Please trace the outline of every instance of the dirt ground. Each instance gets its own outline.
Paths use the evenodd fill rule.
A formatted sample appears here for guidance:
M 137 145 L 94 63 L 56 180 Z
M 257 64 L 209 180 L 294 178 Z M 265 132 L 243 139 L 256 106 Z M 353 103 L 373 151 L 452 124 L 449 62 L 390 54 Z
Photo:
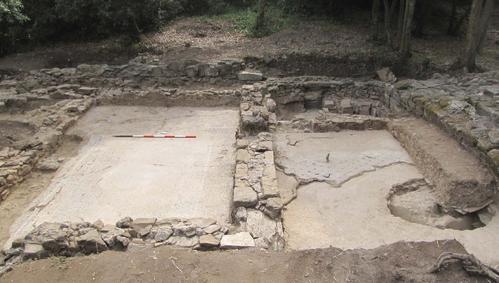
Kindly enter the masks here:
M 118 252 L 107 252 L 94 256 L 74 258 L 54 258 L 32 262 L 17 266 L 2 278 L 2 282 L 155 282 L 364 282 L 487 282 L 482 278 L 468 276 L 460 266 L 453 265 L 437 274 L 432 274 L 428 272 L 440 253 L 444 251 L 463 252 L 463 248 L 456 241 L 441 241 L 430 243 L 400 243 L 371 250 L 354 250 L 342 251 L 334 248 L 284 253 L 267 252 L 256 250 L 249 250 L 218 252 L 201 252 L 163 247 L 152 250 L 148 249 L 138 250 L 125 254 Z
M 247 57 L 274 58 L 291 54 L 330 56 L 339 58 L 346 57 L 356 58 L 377 54 L 383 57 L 395 54 L 383 44 L 372 40 L 370 22 L 365 20 L 369 17 L 361 14 L 347 21 L 299 20 L 283 30 L 262 38 L 250 38 L 234 28 L 234 23 L 216 18 L 182 18 L 167 25 L 160 31 L 142 35 L 141 42 L 134 47 L 128 48 L 119 47 L 116 38 L 99 42 L 80 44 L 60 44 L 53 47 L 38 48 L 35 51 L 10 55 L 0 59 L 0 71 L 27 71 L 41 68 L 60 67 L 71 67 L 82 63 L 93 64 L 123 64 L 141 52 L 165 62 L 176 60 L 212 60 L 224 58 L 242 58 Z M 421 66 L 433 64 L 438 68 L 445 68 L 456 61 L 455 47 L 463 45 L 463 38 L 427 32 L 423 37 L 412 39 L 413 58 Z M 494 23 L 490 28 L 484 48 L 479 59 L 480 65 L 487 69 L 496 69 L 499 64 L 499 24 Z

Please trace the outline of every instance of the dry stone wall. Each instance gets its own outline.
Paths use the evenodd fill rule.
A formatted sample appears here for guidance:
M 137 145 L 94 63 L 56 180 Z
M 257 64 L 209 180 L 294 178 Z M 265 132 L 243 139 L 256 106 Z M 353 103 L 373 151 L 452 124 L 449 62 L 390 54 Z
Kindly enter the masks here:
M 429 121 L 439 126 L 464 146 L 488 164 L 499 177 L 499 131 L 497 126 L 499 121 L 499 107 L 497 103 L 499 96 L 499 73 L 495 72 L 480 74 L 471 74 L 458 78 L 440 75 L 435 75 L 432 79 L 424 81 L 408 80 L 401 81 L 392 86 L 388 86 L 385 95 L 385 101 L 390 108 L 395 111 L 408 111 Z
M 79 117 L 91 107 L 93 99 L 76 99 L 74 100 L 63 100 L 51 106 L 43 106 L 26 114 L 24 123 L 32 126 L 33 131 L 25 135 L 12 137 L 16 142 L 9 145 L 0 147 L 0 201 L 7 197 L 9 193 L 9 188 L 18 183 L 23 181 L 26 176 L 30 173 L 37 164 L 38 160 L 50 153 L 58 144 L 61 140 L 65 131 L 76 122 Z M 0 121 L 1 128 L 5 121 Z M 11 127 L 11 125 L 6 125 L 6 128 Z M 41 168 L 48 168 L 46 165 Z

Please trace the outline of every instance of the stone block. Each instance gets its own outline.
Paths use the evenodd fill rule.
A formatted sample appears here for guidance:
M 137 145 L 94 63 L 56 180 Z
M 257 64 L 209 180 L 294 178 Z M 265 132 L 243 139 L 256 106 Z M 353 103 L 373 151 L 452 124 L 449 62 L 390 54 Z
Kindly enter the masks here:
M 235 187 L 234 192 L 234 199 L 233 197 L 234 206 L 252 207 L 252 206 L 256 205 L 257 201 L 258 201 L 257 194 L 251 187 L 247 186 L 243 187 Z
M 241 81 L 259 81 L 263 80 L 263 75 L 261 72 L 257 71 L 242 71 L 238 73 L 238 79 Z
M 249 152 L 247 150 L 243 149 L 238 149 L 236 153 L 236 162 L 238 163 L 242 162 L 243 163 L 248 163 L 251 157 Z
M 44 258 L 48 256 L 48 252 L 44 249 L 42 245 L 38 243 L 33 243 L 27 242 L 29 243 L 25 243 L 23 255 L 23 259 L 25 260 L 34 259 L 39 259 Z
M 101 236 L 97 230 L 92 229 L 85 234 L 77 238 L 77 240 L 78 248 L 85 254 L 99 253 L 107 250 L 108 248 L 106 244 L 101 237 Z
M 345 114 L 353 114 L 353 108 L 351 99 L 347 98 L 345 98 L 341 100 L 340 105 L 340 113 Z
M 254 240 L 248 232 L 242 232 L 232 235 L 224 235 L 221 240 L 220 245 L 221 249 L 235 249 L 246 248 L 255 247 L 255 242 Z
M 199 238 L 199 244 L 203 247 L 209 248 L 218 247 L 220 243 L 220 240 L 219 240 L 212 235 L 210 234 L 206 234 L 208 235 L 204 235 Z

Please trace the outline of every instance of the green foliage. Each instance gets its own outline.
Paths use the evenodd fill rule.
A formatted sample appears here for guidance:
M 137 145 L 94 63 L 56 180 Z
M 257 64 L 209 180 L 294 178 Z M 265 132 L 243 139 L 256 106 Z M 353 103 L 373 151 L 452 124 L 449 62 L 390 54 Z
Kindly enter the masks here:
M 28 18 L 22 13 L 23 5 L 21 0 L 0 0 L 0 55 L 7 52 L 11 51 L 14 47 L 17 41 L 17 35 L 19 31 L 19 25 L 28 20 Z
M 208 19 L 228 21 L 232 23 L 235 31 L 241 32 L 250 37 L 262 37 L 279 31 L 293 24 L 296 18 L 290 15 L 285 14 L 282 9 L 273 5 L 267 8 L 265 18 L 265 27 L 262 31 L 258 31 L 255 29 L 257 16 L 257 12 L 256 7 L 237 7 L 231 6 L 226 9 L 224 13 L 210 16 L 202 16 Z
M 30 37 L 37 41 L 54 40 L 68 38 L 96 38 L 116 34 L 125 33 L 135 37 L 140 32 L 154 29 L 160 24 L 173 18 L 183 11 L 182 2 L 175 0 L 24 0 L 27 13 L 32 20 L 29 30 Z
M 17 22 L 22 22 L 27 20 L 27 17 L 24 15 L 22 13 L 23 4 L 22 4 L 21 0 L 0 0 L 0 24 L 11 24 Z
M 276 0 L 279 6 L 286 12 L 292 14 L 296 14 L 308 16 L 342 16 L 347 9 L 352 8 L 370 8 L 371 1 L 367 0 Z
M 93 39 L 114 35 L 124 34 L 136 39 L 140 33 L 157 29 L 160 25 L 180 15 L 216 14 L 225 10 L 229 2 L 237 2 L 245 0 L 119 0 L 23 0 L 26 14 L 31 20 L 22 25 L 17 25 L 16 40 L 24 40 L 34 44 L 52 41 L 64 40 Z M 5 19 L 17 18 L 21 20 L 28 19 L 20 14 L 21 0 L 0 0 L 0 19 Z

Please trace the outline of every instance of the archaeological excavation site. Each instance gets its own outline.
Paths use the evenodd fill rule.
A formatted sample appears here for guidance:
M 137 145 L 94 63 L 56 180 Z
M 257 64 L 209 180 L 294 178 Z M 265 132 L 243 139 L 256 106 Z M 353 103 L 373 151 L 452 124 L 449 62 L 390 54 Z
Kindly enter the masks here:
M 439 44 L 448 53 L 421 59 L 421 53 L 431 39 L 413 39 L 410 59 L 370 41 L 370 29 L 340 24 L 331 31 L 308 21 L 256 39 L 229 30 L 224 19 L 186 18 L 175 21 L 159 32 L 141 35 L 144 50 L 130 54 L 66 45 L 0 57 L 0 282 L 486 282 L 499 282 L 499 197 L 497 193 L 499 172 L 499 63 L 498 45 L 499 12 L 495 12 L 478 69 L 457 68 L 444 60 L 458 52 Z M 405 20 L 413 0 L 399 6 Z

